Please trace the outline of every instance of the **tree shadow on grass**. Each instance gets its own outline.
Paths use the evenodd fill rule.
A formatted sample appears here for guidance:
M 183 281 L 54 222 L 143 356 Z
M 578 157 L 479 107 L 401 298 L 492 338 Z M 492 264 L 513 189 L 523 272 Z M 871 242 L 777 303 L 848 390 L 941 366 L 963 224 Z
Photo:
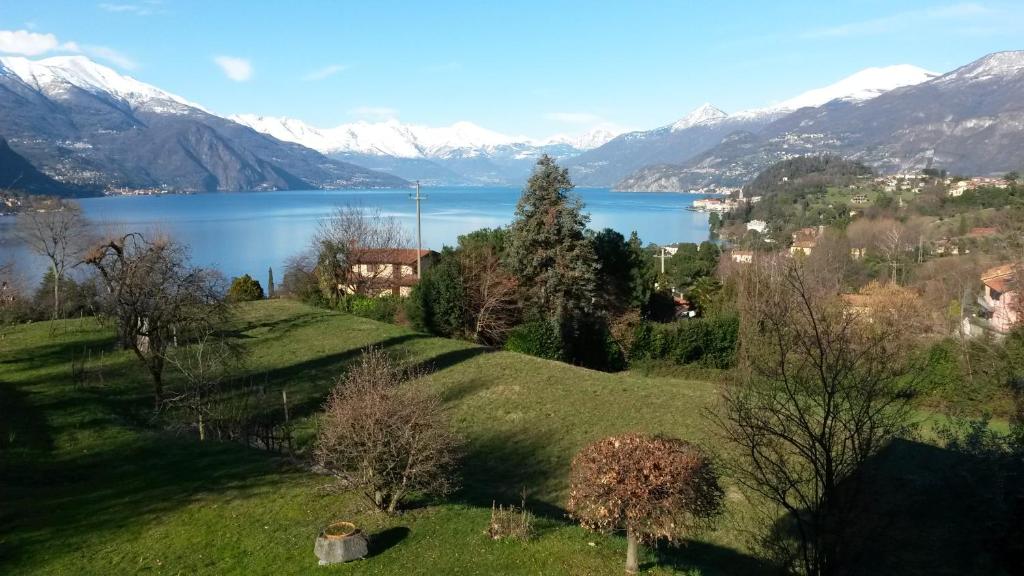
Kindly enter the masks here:
M 127 525 L 142 525 L 159 520 L 163 515 L 196 499 L 229 490 L 241 493 L 284 481 L 280 475 L 290 473 L 284 462 L 232 444 L 199 443 L 155 433 L 144 433 L 130 439 L 114 438 L 106 449 L 70 457 L 42 458 L 20 464 L 16 473 L 3 474 L 0 498 L 0 531 L 8 535 L 0 552 L 0 567 L 6 561 L 16 560 L 21 554 L 41 554 L 55 542 L 74 543 L 83 535 L 122 530 Z
M 855 513 L 846 526 L 840 556 L 833 561 L 840 573 L 854 575 L 896 574 L 930 576 L 1024 574 L 1024 566 L 1007 566 L 1006 547 L 1007 521 L 1013 516 L 1001 500 L 1003 487 L 989 460 L 975 456 L 909 440 L 896 440 L 865 464 Z M 775 524 L 775 535 L 795 539 L 795 524 L 786 517 Z M 841 485 L 838 492 L 843 496 L 849 485 Z
M 410 529 L 402 526 L 388 528 L 369 536 L 369 542 L 367 560 L 381 554 L 400 543 L 407 538 L 410 533 Z
M 701 541 L 690 540 L 678 546 L 673 546 L 660 542 L 650 551 L 654 559 L 641 565 L 641 571 L 657 567 L 668 567 L 675 571 L 686 573 L 696 571 L 703 576 L 762 575 L 782 574 L 779 568 L 755 557 L 733 549 Z
M 409 367 L 413 373 L 429 374 L 439 372 L 475 357 L 493 352 L 490 348 L 476 346 L 448 351 L 420 362 Z
M 565 522 L 566 510 L 550 496 L 559 482 L 562 471 L 553 468 L 552 464 L 539 456 L 547 452 L 550 440 L 530 429 L 517 429 L 470 439 L 462 462 L 463 480 L 462 488 L 455 497 L 461 501 L 472 506 L 490 508 L 494 503 L 520 505 L 525 492 L 526 507 L 537 516 L 559 522 Z

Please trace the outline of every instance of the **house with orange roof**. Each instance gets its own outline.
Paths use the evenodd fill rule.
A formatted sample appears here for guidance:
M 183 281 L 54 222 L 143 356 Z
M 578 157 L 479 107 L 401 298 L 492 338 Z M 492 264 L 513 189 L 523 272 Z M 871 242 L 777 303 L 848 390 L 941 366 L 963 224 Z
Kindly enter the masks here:
M 980 276 L 985 290 L 978 300 L 982 308 L 981 316 L 988 321 L 988 326 L 997 333 L 1004 334 L 1010 331 L 1019 321 L 1019 294 L 1016 282 L 1017 268 L 1012 264 L 1004 264 L 987 270 Z

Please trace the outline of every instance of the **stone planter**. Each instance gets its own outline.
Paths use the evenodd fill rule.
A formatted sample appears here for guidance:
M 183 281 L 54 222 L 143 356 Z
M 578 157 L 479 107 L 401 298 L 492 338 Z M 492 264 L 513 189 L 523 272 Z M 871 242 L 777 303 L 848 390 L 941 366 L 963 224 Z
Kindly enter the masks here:
M 326 565 L 351 561 L 365 557 L 368 552 L 368 541 L 365 535 L 350 522 L 336 522 L 323 530 L 316 540 L 314 550 L 320 565 Z

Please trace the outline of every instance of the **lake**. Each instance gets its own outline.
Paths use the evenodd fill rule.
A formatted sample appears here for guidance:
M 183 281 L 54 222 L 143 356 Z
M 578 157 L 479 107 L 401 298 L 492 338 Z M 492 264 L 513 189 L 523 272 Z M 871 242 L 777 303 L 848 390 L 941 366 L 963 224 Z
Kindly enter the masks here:
M 406 227 L 413 246 L 415 242 L 415 202 L 410 199 L 410 190 L 329 190 L 148 196 L 122 196 L 82 199 L 80 203 L 86 215 L 104 231 L 165 232 L 190 246 L 194 264 L 216 267 L 230 277 L 248 273 L 263 281 L 271 265 L 280 279 L 285 260 L 308 246 L 319 220 L 340 206 L 351 205 L 379 209 L 383 214 L 396 217 Z M 591 229 L 613 228 L 627 237 L 634 229 L 645 243 L 699 242 L 708 239 L 708 215 L 686 210 L 698 196 L 684 194 L 615 192 L 605 189 L 576 189 L 591 217 Z M 424 188 L 427 200 L 422 203 L 423 247 L 438 250 L 445 245 L 454 245 L 459 235 L 484 227 L 503 226 L 511 221 L 521 190 L 517 188 L 452 188 Z M 41 263 L 12 241 L 13 217 L 0 217 L 0 262 L 15 260 L 23 273 L 42 274 Z

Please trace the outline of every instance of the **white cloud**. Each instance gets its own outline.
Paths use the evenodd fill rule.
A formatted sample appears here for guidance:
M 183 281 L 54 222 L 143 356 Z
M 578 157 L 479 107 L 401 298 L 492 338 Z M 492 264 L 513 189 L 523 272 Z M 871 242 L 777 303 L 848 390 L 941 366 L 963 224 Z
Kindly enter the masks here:
M 545 119 L 567 124 L 582 125 L 592 125 L 604 122 L 604 118 L 596 114 L 588 112 L 550 112 L 543 115 Z
M 380 121 L 397 118 L 399 111 L 393 108 L 387 107 L 360 106 L 349 110 L 349 114 L 363 119 Z
M 322 80 L 341 72 L 349 68 L 349 66 L 340 64 L 331 64 L 310 72 L 303 77 L 304 80 L 309 81 L 315 81 Z
M 938 6 L 917 10 L 902 12 L 883 17 L 812 30 L 802 34 L 806 38 L 841 38 L 871 36 L 893 33 L 921 26 L 927 22 L 947 21 L 954 22 L 960 27 L 965 19 L 973 19 L 994 14 L 995 11 L 982 4 L 976 3 L 960 3 L 956 4 Z
M 242 58 L 221 55 L 214 58 L 214 62 L 218 65 L 229 79 L 238 82 L 243 82 L 248 80 L 252 77 L 253 71 L 250 61 Z
M 143 2 L 137 3 L 102 3 L 98 4 L 98 8 L 104 11 L 113 13 L 130 14 L 141 16 L 148 16 L 163 11 L 161 7 L 162 3 L 160 0 L 144 0 Z
M 31 57 L 40 56 L 50 52 L 84 54 L 92 58 L 104 60 L 126 69 L 134 69 L 138 67 L 137 63 L 132 59 L 121 53 L 109 47 L 97 45 L 80 45 L 74 41 L 60 42 L 54 34 L 33 32 L 26 30 L 0 30 L 0 53 L 18 54 Z
M 61 44 L 55 35 L 48 33 L 38 33 L 25 30 L 0 30 L 0 52 L 30 56 L 37 56 L 54 50 L 77 51 L 77 46 L 70 44 Z

